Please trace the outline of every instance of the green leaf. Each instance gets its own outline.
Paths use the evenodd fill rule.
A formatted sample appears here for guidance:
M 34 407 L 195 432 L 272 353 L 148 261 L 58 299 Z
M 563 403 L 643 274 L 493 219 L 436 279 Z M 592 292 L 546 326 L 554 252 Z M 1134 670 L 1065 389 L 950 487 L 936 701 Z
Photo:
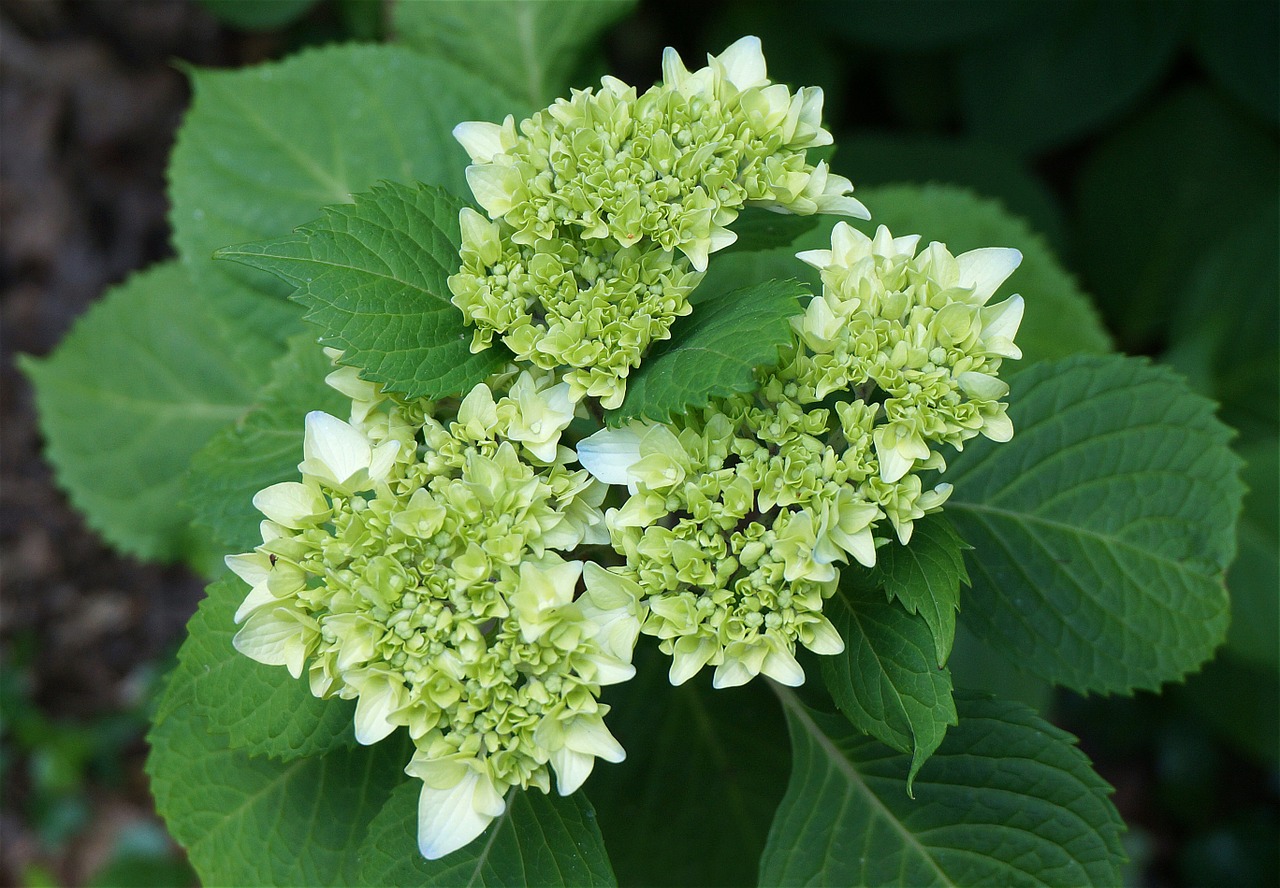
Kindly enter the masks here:
M 883 223 L 896 235 L 915 233 L 922 235 L 921 245 L 934 241 L 945 243 L 954 255 L 981 247 L 1014 247 L 1023 253 L 1022 264 L 1001 287 L 996 299 L 1020 292 L 1026 304 L 1024 321 L 1016 338 L 1027 363 L 1061 357 L 1080 352 L 1105 352 L 1111 348 L 1110 338 L 1100 322 L 1097 311 L 1069 273 L 1064 270 L 1041 236 L 1033 232 L 1023 220 L 1006 212 L 998 202 L 982 198 L 959 188 L 937 185 L 921 187 L 903 186 L 859 189 L 859 196 L 872 212 L 872 222 L 857 222 L 857 226 L 869 234 Z
M 412 398 L 445 396 L 467 392 L 510 359 L 510 352 L 497 345 L 475 355 L 470 352 L 471 332 L 461 312 L 452 303 L 446 280 L 459 264 L 459 211 L 465 204 L 448 193 L 431 185 L 412 186 L 383 182 L 350 204 L 329 207 L 321 219 L 306 225 L 287 238 L 220 249 L 216 255 L 272 272 L 298 288 L 293 297 L 307 307 L 306 319 L 322 328 L 321 343 L 344 350 L 342 362 L 361 368 L 361 376 Z
M 1245 463 L 1243 479 L 1248 489 L 1240 525 L 1239 552 L 1227 575 L 1227 586 L 1231 593 L 1232 619 L 1226 648 L 1233 654 L 1255 665 L 1273 669 L 1280 668 L 1280 575 L 1280 553 L 1277 542 L 1280 537 L 1280 488 L 1276 479 L 1280 471 L 1280 446 L 1274 438 L 1239 449 Z
M 705 407 L 714 398 L 756 389 L 755 370 L 777 364 L 780 348 L 792 340 L 789 318 L 801 313 L 800 299 L 810 291 L 796 280 L 769 280 L 697 303 L 693 314 L 673 326 L 671 338 L 653 347 L 639 369 L 630 374 L 625 402 L 608 416 L 611 425 L 643 417 L 667 423 L 671 415 Z
M 195 289 L 185 268 L 168 262 L 138 274 L 112 290 L 79 321 L 56 351 L 46 359 L 24 358 L 20 364 L 33 382 L 46 452 L 61 485 L 95 530 L 120 550 L 145 559 L 170 560 L 189 554 L 195 546 L 189 530 L 190 512 L 179 503 L 183 477 L 192 456 L 219 429 L 243 415 L 268 373 L 274 347 L 270 341 L 236 325 Z
M 617 765 L 598 763 L 586 788 L 595 805 L 613 865 L 622 884 L 644 886 L 671 885 L 723 886 L 752 884 L 772 813 L 783 795 L 789 756 L 785 729 L 777 704 L 760 680 L 739 688 L 712 690 L 708 670 L 681 686 L 670 687 L 666 674 L 671 661 L 644 639 L 636 652 L 637 677 L 605 690 L 604 700 L 612 707 L 605 721 L 627 751 L 627 760 Z
M 286 761 L 355 745 L 353 725 L 354 703 L 339 699 L 321 700 L 312 695 L 305 676 L 295 680 L 284 667 L 265 666 L 237 652 L 231 643 L 237 629 L 232 617 L 250 590 L 239 578 L 227 577 L 209 586 L 205 599 L 189 624 L 188 637 L 179 652 L 179 680 L 190 684 L 193 699 L 210 730 L 226 736 L 229 747 L 254 756 L 265 756 Z
M 973 136 L 1027 152 L 1040 151 L 1087 133 L 1121 113 L 1153 85 L 1169 65 L 1188 26 L 1190 5 L 1184 0 L 1129 2 L 1097 2 L 1093 0 L 1071 0 L 1043 5 L 1041 14 L 1033 15 L 1020 28 L 998 40 L 969 47 L 959 61 L 959 81 L 965 116 Z
M 905 792 L 913 797 L 913 782 L 922 765 L 943 741 L 948 726 L 957 723 L 950 672 L 936 662 L 934 638 L 922 618 L 907 613 L 900 605 L 885 600 L 884 593 L 874 586 L 861 587 L 851 571 L 845 571 L 838 592 L 826 603 L 825 612 L 847 645 L 843 653 L 822 658 L 824 679 L 834 701 L 854 726 L 898 750 L 912 755 Z
M 1161 358 L 1192 380 L 1200 390 L 1221 402 L 1223 418 L 1246 437 L 1274 437 L 1280 420 L 1280 375 L 1275 372 L 1280 360 L 1280 259 L 1275 246 L 1280 240 L 1280 205 L 1275 198 L 1221 233 L 1204 249 L 1169 306 L 1169 349 Z
M 745 207 L 730 226 L 738 238 L 720 257 L 734 253 L 767 250 L 785 247 L 810 230 L 816 228 L 821 218 L 817 215 L 804 216 L 778 213 L 756 207 Z
M 381 178 L 431 182 L 464 194 L 467 155 L 449 134 L 458 121 L 501 118 L 514 101 L 484 81 L 448 63 L 392 46 L 346 45 L 309 50 L 279 62 L 235 71 L 193 70 L 194 101 L 178 136 L 169 171 L 171 214 L 175 244 L 192 277 L 252 326 L 282 341 L 300 328 L 300 312 L 284 298 L 290 290 L 258 271 L 211 261 L 214 250 L 231 244 L 277 237 L 314 218 L 322 206 L 349 201 Z
M 350 401 L 323 382 L 333 367 L 312 336 L 304 334 L 290 340 L 288 351 L 273 364 L 271 381 L 257 394 L 253 408 L 239 421 L 221 430 L 194 456 L 186 487 L 186 501 L 192 507 L 197 523 L 208 529 L 227 553 L 248 552 L 261 542 L 259 527 L 262 516 L 252 505 L 253 495 L 271 484 L 296 478 L 302 455 L 305 415 L 312 410 L 321 410 L 344 419 L 350 410 Z
M 206 885 L 340 885 L 354 849 L 359 847 L 371 823 L 395 787 L 406 781 L 402 770 L 410 757 L 410 744 L 402 732 L 372 747 L 338 748 L 326 754 L 284 762 L 251 757 L 243 750 L 229 749 L 226 735 L 217 732 L 207 712 L 193 698 L 193 687 L 177 674 L 171 682 L 158 720 L 147 737 L 152 749 L 146 766 L 157 808 L 173 837 L 186 848 L 190 861 Z
M 962 622 L 957 626 L 953 647 L 947 662 L 954 686 L 972 691 L 987 693 L 1002 699 L 1020 702 L 1047 717 L 1054 709 L 1054 688 L 1050 682 L 1022 670 L 969 631 Z
M 1193 30 L 1194 44 L 1200 60 L 1217 83 L 1274 128 L 1280 125 L 1280 43 L 1275 38 L 1280 29 L 1280 7 L 1270 0 L 1234 0 L 1229 7 L 1206 0 L 1200 0 Z
M 957 693 L 960 718 L 917 783 L 915 801 L 905 794 L 906 757 L 856 733 L 842 718 L 806 708 L 790 690 L 778 689 L 788 720 L 795 759 L 790 784 L 775 817 L 760 865 L 761 885 L 897 886 L 1027 885 L 1070 886 L 1119 884 L 1122 822 L 1108 797 L 1112 789 L 1095 773 L 1073 737 L 1042 720 L 1023 705 Z
M 416 825 L 420 782 L 412 781 L 398 786 L 369 828 L 367 839 L 351 854 L 351 875 L 345 883 L 380 888 L 387 885 L 450 886 L 611 886 L 616 883 L 592 807 L 581 790 L 564 799 L 531 790 L 509 792 L 506 812 L 492 822 L 485 834 L 462 849 L 436 861 L 427 861 L 417 853 Z
M 836 171 L 851 178 L 858 186 L 860 200 L 867 187 L 906 183 L 921 185 L 937 183 L 964 188 L 1001 202 L 1009 214 L 1022 217 L 1060 253 L 1068 242 L 1062 212 L 1055 197 L 1038 177 L 1028 170 L 1024 162 L 1007 149 L 979 142 L 948 137 L 860 132 L 837 136 L 839 151 L 834 162 Z
M 1081 268 L 1111 325 L 1128 351 L 1139 351 L 1157 342 L 1170 317 L 1169 296 L 1179 290 L 1207 245 L 1273 201 L 1279 180 L 1275 139 L 1206 90 L 1185 88 L 1120 130 L 1093 153 L 1079 175 L 1077 239 Z
M 946 472 L 956 489 L 945 509 L 963 538 L 975 547 L 970 567 L 973 585 L 964 610 L 965 626 L 1028 671 L 1080 691 L 1119 692 L 1156 688 L 1199 667 L 1225 637 L 1229 613 L 1223 575 L 1235 552 L 1235 528 L 1242 496 L 1238 459 L 1226 447 L 1232 432 L 1214 417 L 1212 403 L 1193 393 L 1176 374 L 1138 359 L 1084 356 L 1035 366 L 1010 378 L 1009 404 L 1016 435 L 1008 444 L 974 441 Z
M 1191 710 L 1191 716 L 1228 741 L 1230 745 L 1256 761 L 1274 769 L 1280 762 L 1280 675 L 1274 667 L 1264 667 L 1233 657 L 1229 652 L 1219 656 L 1200 673 L 1188 680 L 1185 686 L 1171 689 L 1172 698 Z
M 1019 0 L 866 0 L 858 6 L 858 14 L 852 16 L 843 0 L 829 0 L 815 7 L 810 21 L 859 43 L 892 49 L 929 50 L 972 42 L 1003 33 L 1036 6 Z
M 400 1 L 395 8 L 394 26 L 401 39 L 411 47 L 455 63 L 520 98 L 528 110 L 548 105 L 555 98 L 567 95 L 569 78 L 586 50 L 596 44 L 604 30 L 633 11 L 635 0 L 493 0 L 480 4 L 466 0 L 432 0 L 428 2 Z M 496 120 L 519 109 L 509 108 L 489 119 Z
M 967 547 L 943 514 L 935 513 L 914 522 L 910 546 L 903 546 L 892 540 L 877 551 L 877 563 L 872 576 L 872 583 L 900 601 L 909 613 L 921 615 L 933 636 L 936 652 L 936 667 L 947 663 L 956 629 L 956 613 L 960 605 L 960 585 L 970 585 L 962 554 Z
M 268 30 L 280 28 L 300 18 L 316 4 L 319 0 L 199 0 L 200 4 L 216 16 L 219 20 L 235 27 L 250 30 Z

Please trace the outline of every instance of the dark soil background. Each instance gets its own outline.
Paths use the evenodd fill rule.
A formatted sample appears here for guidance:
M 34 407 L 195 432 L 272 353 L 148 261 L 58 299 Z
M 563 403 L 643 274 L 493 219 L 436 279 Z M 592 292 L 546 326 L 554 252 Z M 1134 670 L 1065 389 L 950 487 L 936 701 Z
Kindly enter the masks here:
M 142 564 L 108 550 L 59 491 L 42 456 L 30 388 L 13 364 L 15 354 L 49 354 L 94 298 L 132 272 L 170 255 L 163 170 L 190 93 L 175 60 L 210 66 L 237 66 L 279 54 L 278 40 L 227 30 L 198 4 L 167 0 L 8 0 L 0 5 L 0 288 L 3 292 L 0 379 L 0 556 L 3 560 L 3 601 L 0 613 L 6 731 L 19 736 L 4 749 L 2 812 L 0 816 L 0 883 L 84 884 L 103 871 L 131 827 L 156 821 L 142 768 L 146 749 L 141 737 L 149 691 L 177 646 L 204 584 L 185 569 Z
M 164 173 L 175 132 L 191 96 L 177 62 L 232 68 L 279 56 L 301 44 L 359 31 L 335 21 L 337 5 L 321 4 L 300 24 L 275 33 L 250 33 L 225 26 L 194 0 L 0 0 L 0 583 L 0 712 L 0 885 L 193 885 L 195 879 L 154 813 L 143 769 L 148 706 L 201 596 L 202 580 L 182 568 L 141 564 L 110 551 L 58 490 L 41 451 L 30 386 L 13 365 L 16 354 L 48 355 L 97 296 L 136 270 L 170 256 Z M 1117 791 L 1115 801 L 1132 829 L 1130 851 L 1139 862 L 1130 876 L 1147 885 L 1274 884 L 1279 865 L 1274 858 L 1280 781 L 1274 768 L 1241 756 L 1173 700 L 1144 696 L 1132 701 L 1058 699 L 1057 719 L 1074 732 Z M 849 70 L 842 105 L 848 119 L 890 131 L 964 134 L 953 113 L 907 101 L 918 84 L 947 81 L 941 53 L 858 53 L 839 57 Z M 650 68 L 661 46 L 672 42 L 691 59 L 719 24 L 765 5 L 652 1 L 609 42 L 610 62 L 623 77 Z M 1068 210 L 1080 163 L 1108 136 L 1099 132 L 1044 153 L 1033 171 Z M 1143 102 L 1150 103 L 1185 84 L 1206 81 L 1203 71 L 1184 52 Z M 1159 354 L 1159 343 L 1125 343 L 1129 350 Z

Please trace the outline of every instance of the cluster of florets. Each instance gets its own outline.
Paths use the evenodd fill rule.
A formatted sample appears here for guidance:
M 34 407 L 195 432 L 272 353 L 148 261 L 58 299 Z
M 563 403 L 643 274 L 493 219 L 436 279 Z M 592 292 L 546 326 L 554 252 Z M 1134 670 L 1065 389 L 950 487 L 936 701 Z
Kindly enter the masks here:
M 253 588 L 237 614 L 236 649 L 263 663 L 287 666 L 296 678 L 306 669 L 313 694 L 356 699 L 355 737 L 367 745 L 406 725 L 417 749 L 406 771 L 423 781 L 419 815 L 420 848 L 433 859 L 469 842 L 503 811 L 508 788 L 535 786 L 549 792 L 551 768 L 560 794 L 571 793 L 586 779 L 597 756 L 617 762 L 625 755 L 602 721 L 608 707 L 597 702 L 601 686 L 628 679 L 643 608 L 635 583 L 594 563 L 564 559 L 559 553 L 607 539 L 599 507 L 605 487 L 571 464 L 576 454 L 558 440 L 575 413 L 565 384 L 545 374 L 514 372 L 476 387 L 456 406 L 391 399 L 347 368 L 336 371 L 330 382 L 354 398 L 350 423 L 316 411 L 306 419 L 302 480 L 271 485 L 253 499 L 264 516 L 261 546 L 252 554 L 230 556 L 227 564 Z
M 462 211 L 463 268 L 448 281 L 456 304 L 477 328 L 471 348 L 486 349 L 495 334 L 523 360 L 545 368 L 565 366 L 575 398 L 591 394 L 609 408 L 621 404 L 626 377 L 652 342 L 668 337 L 672 321 L 690 310 L 687 297 L 707 267 L 709 255 L 737 239 L 728 227 L 747 204 L 793 214 L 833 213 L 867 217 L 848 180 L 806 160 L 806 150 L 832 142 L 821 124 L 822 90 L 808 87 L 795 91 L 769 81 L 758 38 L 748 37 L 737 42 L 703 68 L 690 73 L 672 48 L 663 57 L 663 81 L 642 94 L 616 78 L 604 77 L 600 89 L 576 91 L 516 126 L 511 116 L 502 124 L 469 122 L 454 129 L 472 159 L 466 179 L 488 219 L 472 210 Z
M 903 545 L 909 541 L 914 520 L 941 507 L 952 489 L 945 482 L 926 488 L 920 473 L 946 469 L 939 446 L 957 447 L 977 433 L 1005 441 L 1013 432 L 1000 399 L 1008 390 L 994 375 L 1002 358 L 1019 356 L 1012 340 L 1022 316 L 1021 297 L 987 308 L 987 300 L 1021 260 L 1016 250 L 978 250 L 955 257 L 937 242 L 915 256 L 917 237 L 893 238 L 883 226 L 872 239 L 840 222 L 832 234 L 832 249 L 800 254 L 823 272 L 824 290 L 792 324 L 797 336 L 777 367 L 759 374 L 760 389 L 753 395 L 729 397 L 667 425 L 638 423 L 599 432 L 578 444 L 581 463 L 603 482 L 628 485 L 630 498 L 606 516 L 611 541 L 644 594 L 650 613 L 643 627 L 673 659 L 670 680 L 678 684 L 712 664 L 717 688 L 743 683 L 762 673 L 786 684 L 799 685 L 805 677 L 793 654 L 798 643 L 820 654 L 839 653 L 844 644 L 821 610 L 836 585 L 839 561 L 875 566 L 877 546 L 889 541 L 878 526 L 886 518 Z
M 418 830 L 421 853 L 435 859 L 470 842 L 502 811 L 510 788 L 576 790 L 599 757 L 616 762 L 624 753 L 604 724 L 600 688 L 630 678 L 637 634 L 657 636 L 676 685 L 712 665 L 717 688 L 741 684 L 762 673 L 791 686 L 804 681 L 796 647 L 835 655 L 845 644 L 822 610 L 845 563 L 874 567 L 880 545 L 909 542 L 914 521 L 942 506 L 951 489 L 928 474 L 945 471 L 943 452 L 981 434 L 1001 442 L 1012 434 L 998 372 L 1002 359 L 1020 356 L 1013 340 L 1022 317 L 1021 297 L 986 304 L 1022 258 L 1014 249 L 984 249 L 953 256 L 936 242 L 917 254 L 917 239 L 835 225 L 829 249 L 798 254 L 821 272 L 823 288 L 791 322 L 792 337 L 775 366 L 757 370 L 757 391 L 719 399 L 670 421 L 604 429 L 568 447 L 562 438 L 572 421 L 591 417 L 585 397 L 608 409 L 621 405 L 629 372 L 683 314 L 712 254 L 735 240 L 728 226 L 748 203 L 783 212 L 867 215 L 846 180 L 806 161 L 805 149 L 831 142 L 821 123 L 822 91 L 770 84 L 757 38 L 745 38 L 693 73 L 668 49 L 661 83 L 643 94 L 611 77 L 521 123 L 462 123 L 454 132 L 473 158 L 466 178 L 485 213 L 461 211 L 461 270 L 448 279 L 454 302 L 474 326 L 473 351 L 501 338 L 518 362 L 457 400 L 405 401 L 341 367 L 328 380 L 353 402 L 349 421 L 314 412 L 306 420 L 302 477 L 259 492 L 263 545 L 227 562 L 252 588 L 236 616 L 239 651 L 309 678 L 313 694 L 355 699 L 356 738 L 370 744 L 405 726 L 416 747 L 406 771 L 422 781 Z M 612 547 L 623 563 L 611 568 L 565 556 L 582 546 Z M 611 509 L 603 509 L 609 485 L 626 486 Z

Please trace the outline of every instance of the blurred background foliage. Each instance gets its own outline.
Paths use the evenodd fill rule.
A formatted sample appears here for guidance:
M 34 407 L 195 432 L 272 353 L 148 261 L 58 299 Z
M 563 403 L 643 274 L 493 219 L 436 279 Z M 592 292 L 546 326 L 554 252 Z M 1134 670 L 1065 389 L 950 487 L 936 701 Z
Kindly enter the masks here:
M 1222 416 L 1236 428 L 1249 486 L 1236 561 L 1227 578 L 1235 615 L 1227 644 L 1202 672 L 1160 696 L 1088 699 L 1054 692 L 989 657 L 973 638 L 958 637 L 952 665 L 958 679 L 1032 702 L 1074 733 L 1117 792 L 1116 801 L 1130 827 L 1128 881 L 1134 885 L 1275 885 L 1280 877 L 1280 714 L 1277 542 L 1277 449 L 1280 172 L 1280 4 L 1266 0 L 798 0 L 789 3 L 643 0 L 587 60 L 573 82 L 585 86 L 607 70 L 641 85 L 657 79 L 661 47 L 673 44 L 691 63 L 748 32 L 762 37 L 772 79 L 825 87 L 828 121 L 838 147 L 832 166 L 860 186 L 931 182 L 961 186 L 998 201 L 1040 233 L 1084 291 L 1093 296 L 1119 350 L 1169 363 L 1222 405 Z M 43 667 L 39 636 L 5 631 L 1 693 L 6 816 L 19 816 L 42 849 L 8 876 L 35 886 L 70 878 L 56 865 L 59 850 L 83 836 L 102 808 L 93 799 L 133 777 L 121 764 L 138 745 L 146 717 L 146 689 L 132 695 L 133 703 L 84 720 L 51 716 L 32 690 Z M 379 0 L 182 0 L 218 22 L 205 39 L 240 43 L 239 61 L 278 57 L 310 44 L 389 38 L 389 5 Z M 139 821 L 115 835 L 86 884 L 190 885 L 194 878 L 154 821 Z M 681 751 L 676 731 L 663 753 L 713 770 L 731 768 L 701 748 Z M 725 881 L 753 878 L 754 861 L 725 862 Z M 151 657 L 131 674 L 158 675 L 165 665 Z M 699 718 L 732 719 L 711 706 Z M 751 768 L 768 768 L 766 758 L 747 756 Z M 694 690 L 671 706 L 692 705 Z

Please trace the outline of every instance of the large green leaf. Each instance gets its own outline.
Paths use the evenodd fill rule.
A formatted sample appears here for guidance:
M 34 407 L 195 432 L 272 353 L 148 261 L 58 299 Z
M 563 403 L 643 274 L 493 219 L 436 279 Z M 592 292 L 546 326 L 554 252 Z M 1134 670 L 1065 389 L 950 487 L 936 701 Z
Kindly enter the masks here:
M 1188 24 L 1190 5 L 1186 0 L 1111 0 L 1063 0 L 1042 5 L 1042 13 L 1029 18 L 1022 26 L 1000 39 L 972 46 L 962 55 L 959 70 L 965 116 L 973 136 L 1024 151 L 1039 151 L 1081 135 L 1117 116 L 1154 84 L 1172 60 Z
M 1183 687 L 1172 688 L 1172 698 L 1190 708 L 1195 719 L 1226 739 L 1231 745 L 1262 764 L 1275 768 L 1280 762 L 1280 675 L 1274 667 L 1265 667 L 1235 658 L 1229 651 L 1217 657 Z
M 627 396 L 622 406 L 608 416 L 611 424 L 644 417 L 661 422 L 669 421 L 670 416 L 706 406 L 713 398 L 756 389 L 755 370 L 777 364 L 780 348 L 793 339 L 789 319 L 801 313 L 800 299 L 810 291 L 796 280 L 769 280 L 697 303 L 693 314 L 674 325 L 670 339 L 655 345 L 639 368 L 629 376 Z
M 200 4 L 222 21 L 235 27 L 252 30 L 266 30 L 280 28 L 302 17 L 319 0 L 199 0 Z
M 254 406 L 242 419 L 218 432 L 193 458 L 186 488 L 186 501 L 191 507 L 197 523 L 211 532 L 226 553 L 248 552 L 261 542 L 259 526 L 262 516 L 252 504 L 253 495 L 271 484 L 298 478 L 297 464 L 302 460 L 305 414 L 318 409 L 345 419 L 350 410 L 350 401 L 323 382 L 333 367 L 312 335 L 302 334 L 290 340 L 288 350 L 273 366 L 271 379 L 256 396 Z
M 535 790 L 509 792 L 506 812 L 491 824 L 486 833 L 469 845 L 437 861 L 427 861 L 416 853 L 417 804 L 421 784 L 416 781 L 399 785 L 371 825 L 362 845 L 352 849 L 350 871 L 346 884 L 382 888 L 386 886 L 473 886 L 481 888 L 540 886 L 572 888 L 616 885 L 593 809 L 581 790 L 566 798 L 545 795 Z
M 936 657 L 935 666 L 941 667 L 947 662 L 955 632 L 956 612 L 960 605 L 960 586 L 970 584 L 962 553 L 967 547 L 943 514 L 935 513 L 914 522 L 910 546 L 902 546 L 892 540 L 877 551 L 877 562 L 871 581 L 901 603 L 912 614 L 921 614 L 934 639 Z
M 461 66 L 519 98 L 529 111 L 567 94 L 570 77 L 585 51 L 596 43 L 602 31 L 631 12 L 635 0 L 491 0 L 482 4 L 465 0 L 403 0 L 396 5 L 394 25 L 401 39 L 408 45 Z M 510 107 L 491 120 L 519 110 Z
M 969 568 L 974 583 L 963 608 L 965 625 L 1028 671 L 1081 691 L 1124 692 L 1176 680 L 1206 661 L 1225 636 L 1229 614 L 1223 575 L 1235 552 L 1235 530 L 1242 494 L 1238 460 L 1227 447 L 1231 432 L 1214 417 L 1212 403 L 1196 394 L 1175 373 L 1137 359 L 1083 356 L 1035 366 L 1011 378 L 1010 411 L 1016 433 L 1010 443 L 974 442 L 955 460 L 946 475 L 956 488 L 945 509 L 963 538 L 975 547 Z
M 708 671 L 674 689 L 667 681 L 669 659 L 657 652 L 646 638 L 636 652 L 637 676 L 630 681 L 606 689 L 604 700 L 612 706 L 606 721 L 628 753 L 626 761 L 616 765 L 598 764 L 586 788 L 595 805 L 613 865 L 623 885 L 646 886 L 672 885 L 725 886 L 751 884 L 772 814 L 783 794 L 789 757 L 785 730 L 777 704 L 759 680 L 740 688 L 712 690 Z
M 467 392 L 512 357 L 500 344 L 475 354 L 470 351 L 471 333 L 460 310 L 452 304 L 446 278 L 460 265 L 459 210 L 465 205 L 446 191 L 431 185 L 406 185 L 383 182 L 351 203 L 327 208 L 322 218 L 306 225 L 289 237 L 221 249 L 216 255 L 268 271 L 298 287 L 293 297 L 308 308 L 306 319 L 322 328 L 321 343 L 343 350 L 342 362 L 361 368 L 361 376 L 412 398 L 445 396 Z
M 894 886 L 1042 885 L 1053 886 L 1116 885 L 1119 881 L 1122 822 L 1108 798 L 1111 789 L 1096 775 L 1070 735 L 1041 720 L 1023 705 L 958 693 L 959 720 L 916 783 L 914 801 L 905 794 L 906 757 L 856 733 L 843 719 L 807 708 L 789 690 L 779 689 L 791 734 L 795 762 L 786 796 L 778 809 L 760 865 L 761 885 Z
M 883 223 L 896 235 L 914 233 L 922 235 L 921 246 L 935 240 L 946 244 L 953 254 L 983 247 L 1014 247 L 1023 253 L 1023 262 L 1001 287 L 996 299 L 1019 292 L 1026 302 L 1025 318 L 1016 339 L 1027 363 L 1083 352 L 1095 353 L 1110 350 L 1110 338 L 1101 323 L 1095 308 L 1070 274 L 1063 269 L 1040 235 L 1032 231 L 1023 220 L 1008 213 L 999 203 L 958 188 L 945 186 L 862 188 L 858 194 L 871 211 L 873 221 L 856 223 L 867 234 Z
M 1280 42 L 1275 38 L 1280 29 L 1280 6 L 1270 0 L 1233 0 L 1229 7 L 1213 0 L 1199 0 L 1193 30 L 1195 48 L 1201 61 L 1219 84 L 1273 127 L 1280 126 Z
M 857 42 L 879 47 L 917 51 L 935 49 L 979 40 L 984 37 L 1003 34 L 1036 6 L 1021 0 L 864 0 L 853 15 L 845 0 L 828 0 L 806 8 L 811 14 L 808 23 L 832 31 Z
M 402 772 L 411 755 L 408 742 L 399 734 L 373 747 L 339 748 L 325 755 L 283 762 L 251 757 L 243 750 L 232 749 L 194 697 L 194 688 L 179 669 L 170 682 L 160 716 L 148 737 L 151 747 L 147 768 L 157 808 L 174 838 L 184 846 L 204 885 L 337 885 L 371 823 L 395 787 L 406 780 Z M 417 853 L 411 845 L 404 854 Z
M 79 321 L 54 354 L 44 360 L 24 359 L 21 364 L 33 382 L 48 456 L 63 487 L 94 528 L 117 548 L 142 558 L 173 560 L 191 552 L 190 512 L 179 503 L 183 477 L 192 455 L 219 429 L 244 414 L 267 375 L 276 347 L 267 339 L 237 325 L 195 289 L 185 268 L 168 262 L 141 273 L 112 290 Z
M 861 587 L 850 570 L 841 577 L 841 585 L 823 609 L 845 642 L 845 652 L 822 659 L 824 679 L 835 703 L 856 728 L 911 756 L 905 791 L 913 795 L 913 782 L 922 765 L 942 742 L 948 726 L 957 723 L 950 672 L 937 664 L 934 639 L 923 618 L 908 614 L 900 604 L 886 600 L 883 592 L 871 585 Z
M 1232 621 L 1227 641 L 1228 650 L 1252 664 L 1273 670 L 1280 667 L 1280 517 L 1280 491 L 1277 480 L 1280 469 L 1280 449 L 1275 438 L 1239 448 L 1245 463 L 1243 479 L 1248 488 L 1240 528 L 1239 552 L 1228 573 L 1227 582 L 1232 604 Z
M 449 134 L 458 121 L 501 118 L 513 101 L 484 81 L 447 62 L 392 46 L 346 45 L 309 50 L 279 62 L 236 71 L 193 71 L 194 101 L 177 139 L 169 171 L 171 218 L 178 252 L 200 286 L 219 296 L 247 324 L 282 339 L 299 329 L 299 311 L 284 298 L 290 290 L 259 271 L 211 261 L 214 250 L 228 245 L 280 236 L 315 217 L 322 206 L 348 201 L 380 179 L 433 182 L 464 194 L 467 155 Z
M 232 616 L 250 590 L 240 579 L 230 576 L 212 584 L 188 627 L 188 637 L 179 652 L 179 668 L 174 680 L 189 683 L 195 704 L 213 732 L 225 736 L 229 747 L 251 755 L 290 760 L 355 745 L 353 726 L 354 704 L 340 699 L 320 700 L 312 695 L 305 675 L 295 680 L 284 667 L 263 665 L 237 652 L 231 643 L 236 631 Z
M 1205 89 L 1187 89 L 1177 93 L 1125 127 L 1092 153 L 1079 177 L 1077 246 L 1081 269 L 1106 316 L 1128 350 L 1142 350 L 1157 341 L 1170 317 L 1169 296 L 1178 292 L 1206 246 L 1275 199 L 1280 172 L 1276 166 L 1276 139 Z
M 1273 437 L 1280 422 L 1280 375 L 1275 372 L 1280 363 L 1280 252 L 1280 194 L 1275 194 L 1252 214 L 1246 215 L 1207 244 L 1174 295 L 1169 312 L 1169 348 L 1161 358 L 1187 376 L 1200 390 L 1222 403 L 1223 418 L 1246 437 Z

